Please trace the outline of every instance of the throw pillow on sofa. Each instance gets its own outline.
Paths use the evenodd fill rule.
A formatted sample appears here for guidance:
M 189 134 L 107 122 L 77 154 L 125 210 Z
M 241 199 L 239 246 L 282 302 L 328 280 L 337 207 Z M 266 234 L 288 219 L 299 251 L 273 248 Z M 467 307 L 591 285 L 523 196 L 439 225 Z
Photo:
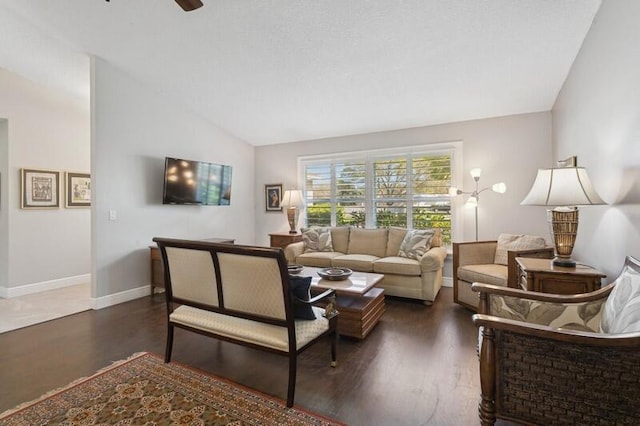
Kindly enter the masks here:
M 429 229 L 431 230 L 408 230 L 401 244 L 398 254 L 398 256 L 418 260 L 428 251 L 431 245 L 431 241 L 436 231 Z
M 504 233 L 499 235 L 494 259 L 494 263 L 507 266 L 508 262 L 508 256 L 507 252 L 510 250 L 516 251 L 518 250 L 537 249 L 546 248 L 546 242 L 543 237 L 528 235 L 517 235 Z
M 313 277 L 289 276 L 290 289 L 293 299 L 294 318 L 298 319 L 315 320 L 316 318 L 311 305 L 300 303 L 297 299 L 304 301 L 310 301 L 310 287 Z
M 329 252 L 333 251 L 330 228 L 312 227 L 314 228 L 302 228 L 302 239 L 304 243 L 304 252 Z

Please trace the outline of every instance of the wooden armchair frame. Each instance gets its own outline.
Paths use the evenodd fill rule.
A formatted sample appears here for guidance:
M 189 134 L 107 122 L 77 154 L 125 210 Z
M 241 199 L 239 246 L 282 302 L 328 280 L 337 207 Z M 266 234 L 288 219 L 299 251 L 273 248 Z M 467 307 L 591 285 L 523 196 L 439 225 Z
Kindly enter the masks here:
M 460 280 L 457 273 L 459 266 L 474 264 L 493 264 L 497 247 L 497 240 L 490 240 L 488 241 L 481 241 L 453 243 L 453 290 L 454 302 L 476 312 L 478 311 L 478 307 L 460 300 L 458 296 Z M 518 257 L 553 258 L 554 250 L 552 246 L 539 249 L 513 250 L 507 251 L 507 286 L 511 288 L 520 288 L 518 281 L 518 267 L 515 259 Z M 476 256 L 467 256 L 473 249 L 484 246 L 486 255 Z
M 594 303 L 607 298 L 615 286 L 615 282 L 592 293 L 570 296 L 564 296 L 531 292 L 483 284 L 473 284 L 473 290 L 480 292 L 480 314 L 473 315 L 473 323 L 481 327 L 480 368 L 481 394 L 479 414 L 482 425 L 493 425 L 497 418 L 528 424 L 636 424 L 640 418 L 640 406 L 637 401 L 640 390 L 640 333 L 610 334 L 559 328 L 500 317 L 491 311 L 491 297 L 504 296 L 517 298 L 523 303 L 549 304 L 559 306 Z M 640 271 L 640 262 L 628 257 L 624 265 Z

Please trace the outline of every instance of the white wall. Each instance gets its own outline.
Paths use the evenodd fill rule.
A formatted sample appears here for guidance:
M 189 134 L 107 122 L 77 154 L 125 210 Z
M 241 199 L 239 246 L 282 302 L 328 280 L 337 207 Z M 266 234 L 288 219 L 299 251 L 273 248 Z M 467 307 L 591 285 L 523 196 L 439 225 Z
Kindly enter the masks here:
M 502 232 L 540 234 L 549 240 L 545 209 L 541 207 L 523 206 L 519 204 L 528 192 L 534 180 L 538 168 L 551 166 L 551 114 L 546 112 L 463 122 L 393 131 L 284 144 L 256 147 L 256 243 L 268 246 L 268 234 L 274 232 L 285 232 L 289 229 L 285 213 L 266 213 L 264 207 L 264 184 L 283 183 L 285 188 L 297 186 L 297 160 L 298 156 L 387 148 L 397 146 L 421 145 L 449 141 L 463 140 L 464 181 L 462 186 L 466 190 L 471 190 L 475 187 L 468 170 L 475 167 L 481 167 L 483 172 L 480 182 L 481 188 L 503 180 L 509 189 L 503 195 L 490 192 L 482 193 L 479 212 L 479 239 L 495 239 Z M 475 239 L 475 232 L 473 210 L 464 210 L 463 236 L 458 241 Z
M 4 289 L 8 289 L 8 248 L 9 242 L 8 207 L 8 197 L 7 193 L 8 187 L 8 172 L 9 168 L 8 149 L 8 120 L 0 118 L 0 288 Z
M 592 265 L 605 272 L 610 280 L 618 274 L 626 255 L 640 257 L 640 80 L 640 55 L 637 50 L 640 40 L 640 2 L 633 0 L 604 0 L 553 108 L 553 146 L 554 160 L 577 154 L 579 165 L 586 168 L 595 187 L 608 206 L 589 206 L 580 209 L 580 222 L 574 255 L 578 261 Z
M 149 246 L 155 236 L 187 238 L 226 237 L 235 239 L 236 243 L 253 244 L 255 216 L 254 195 L 254 148 L 147 88 L 105 61 L 95 58 L 92 67 L 92 158 L 95 200 L 92 208 L 94 273 L 94 297 L 98 298 L 97 307 L 139 296 L 149 283 Z M 162 205 L 162 192 L 165 155 L 231 165 L 233 169 L 231 206 L 184 206 Z M 117 220 L 109 221 L 109 210 L 117 211 Z
M 90 272 L 90 209 L 64 209 L 64 192 L 60 193 L 61 208 L 53 210 L 20 210 L 20 168 L 33 168 L 63 171 L 90 171 L 90 117 L 88 101 L 33 82 L 0 68 L 0 118 L 6 119 L 5 124 L 6 146 L 0 150 L 3 155 L 2 178 L 2 219 L 0 225 L 3 229 L 0 235 L 6 236 L 6 250 L 0 250 L 2 272 L 0 276 L 6 276 L 6 282 L 0 284 L 0 291 L 6 296 L 12 296 L 26 287 L 45 287 L 49 284 L 84 276 Z M 61 173 L 61 191 L 64 187 L 62 181 L 65 174 Z

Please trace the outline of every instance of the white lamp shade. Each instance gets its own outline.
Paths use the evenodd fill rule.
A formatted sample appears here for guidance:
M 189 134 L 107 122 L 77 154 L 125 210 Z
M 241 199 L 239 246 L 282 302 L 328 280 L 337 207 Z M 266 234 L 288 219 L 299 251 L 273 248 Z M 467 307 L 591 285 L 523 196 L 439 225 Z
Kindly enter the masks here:
M 492 184 L 492 189 L 494 192 L 502 194 L 506 192 L 507 188 L 506 184 L 504 182 L 500 182 L 493 185 Z
M 473 207 L 477 207 L 478 205 L 478 200 L 476 197 L 472 196 L 470 197 L 469 197 L 465 204 L 465 206 L 470 208 Z
M 566 206 L 591 205 L 605 204 L 593 187 L 585 169 L 580 167 L 569 167 L 565 168 L 539 169 L 535 180 L 529 193 L 521 203 L 523 205 Z
M 281 203 L 283 207 L 300 207 L 304 204 L 303 200 L 302 191 L 300 190 L 286 190 L 284 193 L 282 203 Z
M 475 178 L 479 178 L 481 175 L 481 168 L 474 168 L 470 170 L 470 174 L 475 180 Z

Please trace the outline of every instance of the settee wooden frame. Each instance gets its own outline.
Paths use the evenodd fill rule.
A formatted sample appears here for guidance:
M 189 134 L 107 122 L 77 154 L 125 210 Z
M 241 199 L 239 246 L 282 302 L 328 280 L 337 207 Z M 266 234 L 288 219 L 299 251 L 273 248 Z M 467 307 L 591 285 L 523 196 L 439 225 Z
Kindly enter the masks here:
M 519 300 L 555 304 L 582 304 L 606 299 L 615 286 L 614 282 L 594 292 L 569 296 L 540 293 L 476 283 L 472 288 L 480 294 L 480 313 L 473 316 L 474 325 L 481 327 L 480 367 L 481 397 L 479 405 L 480 422 L 484 426 L 493 425 L 498 418 L 524 424 L 596 424 L 603 425 L 636 424 L 640 416 L 640 405 L 636 402 L 640 391 L 640 333 L 609 334 L 551 327 L 497 316 L 491 311 L 491 296 L 513 296 Z M 624 264 L 640 272 L 640 263 L 632 258 L 627 258 Z
M 301 347 L 297 347 L 296 338 L 296 322 L 301 321 L 294 318 L 293 302 L 313 305 L 323 300 L 333 306 L 335 301 L 335 290 L 327 290 L 307 301 L 296 298 L 290 293 L 287 265 L 282 249 L 257 247 L 155 237 L 153 241 L 157 243 L 163 259 L 165 279 L 165 292 L 167 308 L 167 338 L 164 362 L 171 362 L 175 326 L 199 334 L 288 357 L 289 369 L 287 399 L 287 407 L 292 407 L 294 402 L 297 366 L 297 356 L 321 338 L 328 337 L 331 343 L 331 366 L 335 368 L 337 361 L 337 344 L 338 338 L 337 327 L 338 311 L 324 309 L 327 313 L 328 328 Z M 277 318 L 271 315 L 263 315 L 252 312 L 228 308 L 225 304 L 225 295 L 220 260 L 222 254 L 270 259 L 277 264 L 284 308 L 284 318 Z M 243 338 L 241 329 L 239 335 L 233 336 L 202 327 L 197 328 L 172 321 L 171 315 L 179 306 L 188 306 L 204 312 L 210 312 L 249 321 L 247 328 L 251 328 L 252 324 L 266 324 L 286 329 L 288 340 L 288 347 L 284 350 L 250 342 Z M 171 248 L 182 249 L 209 253 L 213 265 L 215 288 L 218 303 L 214 304 L 188 298 L 174 296 L 172 280 L 172 262 L 166 251 Z M 260 297 L 260 282 L 246 297 Z M 242 285 L 251 286 L 250 282 Z

